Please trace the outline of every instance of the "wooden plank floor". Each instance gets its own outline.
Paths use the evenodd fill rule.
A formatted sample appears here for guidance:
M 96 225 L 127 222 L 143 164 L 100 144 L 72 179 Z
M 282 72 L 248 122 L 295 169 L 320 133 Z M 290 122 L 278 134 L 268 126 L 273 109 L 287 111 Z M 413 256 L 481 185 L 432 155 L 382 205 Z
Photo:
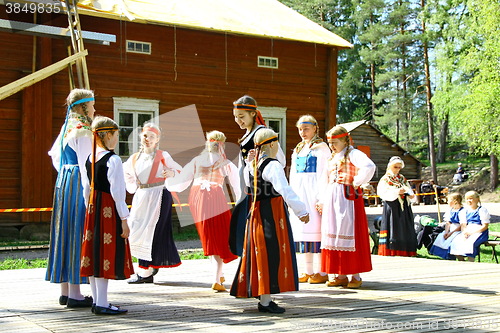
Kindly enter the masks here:
M 58 305 L 59 286 L 43 281 L 45 269 L 0 271 L 0 332 L 140 332 L 160 331 L 221 332 L 439 332 L 451 329 L 455 332 L 487 332 L 500 331 L 500 265 L 410 258 L 372 256 L 374 268 L 372 272 L 363 274 L 364 286 L 358 290 L 331 288 L 321 285 L 300 284 L 301 291 L 276 295 L 275 300 L 286 308 L 286 313 L 282 315 L 261 314 L 257 310 L 257 299 L 235 299 L 227 293 L 215 293 L 210 289 L 212 264 L 209 260 L 190 260 L 173 269 L 162 269 L 156 277 L 155 284 L 129 285 L 123 281 L 109 281 L 109 301 L 127 308 L 130 313 L 119 316 L 98 316 L 91 314 L 90 309 L 69 309 Z M 230 281 L 237 265 L 235 261 L 225 266 L 226 279 Z M 82 286 L 83 293 L 90 294 L 90 287 Z

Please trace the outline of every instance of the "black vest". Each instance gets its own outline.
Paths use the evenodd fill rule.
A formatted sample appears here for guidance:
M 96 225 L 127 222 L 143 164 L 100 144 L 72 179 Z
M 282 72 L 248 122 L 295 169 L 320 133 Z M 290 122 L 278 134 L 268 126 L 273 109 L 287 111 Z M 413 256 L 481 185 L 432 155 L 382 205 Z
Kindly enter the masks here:
M 116 153 L 110 152 L 103 157 L 95 163 L 94 186 L 94 190 L 102 192 L 110 193 L 110 184 L 107 177 L 108 171 L 107 163 L 110 158 Z M 91 182 L 92 172 L 91 168 L 92 166 L 90 159 L 87 159 L 86 165 L 88 178 Z
M 245 160 L 247 157 L 250 150 L 255 148 L 254 139 L 254 137 L 258 130 L 262 129 L 260 128 L 266 128 L 262 125 L 258 125 L 261 127 L 257 127 L 257 128 L 250 136 L 245 144 L 240 144 L 240 148 L 242 155 L 243 160 Z
M 264 168 L 272 161 L 278 161 L 275 159 L 268 158 L 260 165 L 257 171 L 257 196 L 256 200 L 258 201 L 262 200 L 269 199 L 281 196 L 274 188 L 271 182 L 269 182 L 263 179 L 262 176 Z M 250 175 L 250 186 L 252 194 L 254 194 L 253 182 L 254 176 Z

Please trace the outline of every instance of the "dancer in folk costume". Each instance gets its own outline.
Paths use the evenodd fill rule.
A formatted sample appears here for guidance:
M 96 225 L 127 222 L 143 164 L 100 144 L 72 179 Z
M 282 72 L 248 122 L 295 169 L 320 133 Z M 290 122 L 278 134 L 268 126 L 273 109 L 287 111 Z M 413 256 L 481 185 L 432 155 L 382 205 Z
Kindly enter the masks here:
M 50 241 L 47 270 L 45 279 L 53 283 L 61 283 L 61 294 L 59 298 L 59 303 L 68 307 L 92 307 L 92 297 L 85 297 L 81 294 L 80 285 L 88 283 L 88 278 L 80 276 L 81 243 L 85 218 L 85 206 L 81 181 L 85 168 L 85 162 L 92 149 L 92 133 L 90 129 L 90 125 L 95 111 L 94 106 L 94 95 L 92 91 L 83 89 L 73 89 L 67 97 L 67 113 L 65 122 L 52 148 L 49 152 L 54 166 L 59 173 L 55 184 L 52 219 L 50 227 Z
M 235 122 L 240 126 L 240 128 L 246 130 L 245 135 L 237 141 L 240 145 L 240 152 L 238 161 L 238 165 L 240 181 L 240 190 L 241 194 L 233 211 L 232 215 L 230 233 L 230 244 L 231 250 L 234 254 L 241 255 L 245 225 L 247 218 L 249 207 L 249 189 L 245 184 L 243 178 L 243 171 L 247 163 L 247 158 L 254 155 L 254 137 L 258 132 L 266 127 L 265 122 L 257 106 L 256 100 L 250 96 L 244 95 L 233 103 L 233 114 Z M 286 164 L 286 158 L 281 148 L 278 148 L 277 158 L 284 168 Z
M 381 220 L 378 254 L 386 256 L 416 256 L 417 242 L 417 238 L 414 226 L 414 219 L 411 206 L 411 200 L 416 201 L 416 197 L 407 180 L 400 172 L 404 165 L 404 161 L 398 156 L 392 156 L 389 161 L 386 173 L 380 180 L 377 187 L 377 193 L 384 202 L 383 207 L 382 222 Z
M 376 166 L 362 151 L 353 148 L 350 144 L 350 136 L 346 129 L 341 126 L 335 126 L 327 132 L 328 143 L 333 152 L 328 162 L 327 172 L 323 174 L 321 185 L 321 197 L 317 208 L 322 214 L 322 237 L 321 241 L 322 255 L 322 271 L 331 274 L 338 274 L 334 279 L 326 282 L 326 286 L 342 286 L 350 288 L 359 288 L 362 284 L 360 273 L 372 270 L 367 218 L 365 212 L 363 196 L 360 186 L 370 180 L 375 172 Z M 352 275 L 351 281 L 348 279 L 347 275 Z
M 87 176 L 83 180 L 85 195 L 87 199 L 87 210 L 82 247 L 81 275 L 89 277 L 95 304 L 91 309 L 95 314 L 112 315 L 124 313 L 128 310 L 109 304 L 107 292 L 109 279 L 122 280 L 129 278 L 133 272 L 133 265 L 129 245 L 127 240 L 130 231 L 127 222 L 129 212 L 126 202 L 126 193 L 122 163 L 120 158 L 113 151 L 117 144 L 119 139 L 118 125 L 111 119 L 106 117 L 96 117 L 92 124 L 92 130 L 94 134 L 94 142 L 92 155 L 86 163 Z
M 192 182 L 189 198 L 189 205 L 204 251 L 204 256 L 212 256 L 216 265 L 214 282 L 211 288 L 217 291 L 227 291 L 223 284 L 225 280 L 222 269 L 224 263 L 228 263 L 237 258 L 230 250 L 228 241 L 231 216 L 230 207 L 224 191 L 224 179 L 228 179 L 236 198 L 240 198 L 240 188 L 238 171 L 235 165 L 226 157 L 224 146 L 226 138 L 223 132 L 217 131 L 212 131 L 206 134 L 206 149 L 186 165 L 179 176 L 173 180 L 179 185 L 174 185 L 170 188 L 177 192 L 184 191 Z
M 489 234 L 488 230 L 490 221 L 490 214 L 486 208 L 481 205 L 479 194 L 475 191 L 470 191 L 465 194 L 466 208 L 466 224 L 462 224 L 461 228 L 462 232 L 452 241 L 450 248 L 450 254 L 456 257 L 459 261 L 464 261 L 466 257 L 468 261 L 473 262 L 480 251 L 480 245 L 488 240 Z
M 141 147 L 140 151 L 132 155 L 124 164 L 125 177 L 128 193 L 135 193 L 133 198 L 129 221 L 131 231 L 129 240 L 133 256 L 139 259 L 139 270 L 134 278 L 127 282 L 132 284 L 153 283 L 153 276 L 157 273 L 159 268 L 180 266 L 181 262 L 173 237 L 172 212 L 172 195 L 168 188 L 168 181 L 179 173 L 182 167 L 174 161 L 168 152 L 159 150 L 159 143 L 161 135 L 159 127 L 152 123 L 145 123 L 141 133 Z
M 305 224 L 310 220 L 306 207 L 288 184 L 282 166 L 276 159 L 279 148 L 277 134 L 269 129 L 262 129 L 255 135 L 254 142 L 257 149 L 251 170 L 245 169 L 245 181 L 247 186 L 251 186 L 252 198 L 251 214 L 246 226 L 241 260 L 230 291 L 232 296 L 243 298 L 260 297 L 258 308 L 260 312 L 282 313 L 286 311 L 271 300 L 271 294 L 298 290 L 298 278 L 292 231 L 288 216 L 287 204 Z
M 320 178 L 327 166 L 327 161 L 331 154 L 329 147 L 319 136 L 319 127 L 315 118 L 310 115 L 305 115 L 300 117 L 296 125 L 302 140 L 295 148 L 291 158 L 290 181 L 290 185 L 307 207 L 310 215 L 310 221 L 306 224 L 302 223 L 294 214 L 290 214 L 290 218 L 295 244 L 296 252 L 303 253 L 305 261 L 305 272 L 299 276 L 299 282 L 320 283 L 325 283 L 328 279 L 328 275 L 321 270 L 321 216 L 316 209 L 316 205 L 318 201 L 319 191 L 318 183 Z M 315 270 L 313 267 L 314 260 L 316 264 Z
M 446 223 L 444 231 L 437 236 L 429 252 L 430 254 L 438 256 L 444 259 L 455 259 L 455 257 L 450 254 L 450 246 L 455 237 L 459 235 L 461 231 L 461 225 L 467 225 L 466 210 L 462 205 L 462 195 L 458 193 L 453 193 L 448 196 L 448 202 L 449 208 L 444 214 L 443 219 Z

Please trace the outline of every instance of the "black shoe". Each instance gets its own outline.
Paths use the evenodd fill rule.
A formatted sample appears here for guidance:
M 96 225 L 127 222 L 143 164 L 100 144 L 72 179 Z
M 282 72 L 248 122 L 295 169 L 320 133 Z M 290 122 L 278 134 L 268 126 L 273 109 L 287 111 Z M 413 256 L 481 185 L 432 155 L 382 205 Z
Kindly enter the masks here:
M 84 296 L 86 297 L 82 300 L 78 300 L 70 298 L 68 298 L 67 305 L 68 308 L 77 308 L 88 307 L 92 307 L 93 301 L 92 297 L 90 296 Z
M 95 313 L 95 309 L 96 305 L 97 304 L 93 303 L 91 308 L 91 312 L 94 313 Z
M 122 309 L 118 307 L 115 309 L 112 308 L 111 304 L 107 307 L 95 306 L 94 314 L 113 315 L 122 314 L 128 312 L 128 310 L 124 309 Z
M 154 282 L 153 279 L 153 275 L 152 275 L 148 277 L 144 278 L 136 274 L 136 277 L 131 279 L 127 281 L 127 283 L 132 284 L 153 283 Z
M 278 306 L 275 302 L 271 301 L 268 306 L 263 306 L 259 301 L 258 306 L 259 313 L 260 312 L 275 313 L 284 313 L 285 311 L 285 309 L 281 307 Z
M 68 296 L 61 295 L 59 298 L 59 304 L 62 305 L 67 305 L 68 300 Z
M 157 268 L 153 268 L 152 275 L 153 276 L 155 276 L 159 271 L 159 269 Z

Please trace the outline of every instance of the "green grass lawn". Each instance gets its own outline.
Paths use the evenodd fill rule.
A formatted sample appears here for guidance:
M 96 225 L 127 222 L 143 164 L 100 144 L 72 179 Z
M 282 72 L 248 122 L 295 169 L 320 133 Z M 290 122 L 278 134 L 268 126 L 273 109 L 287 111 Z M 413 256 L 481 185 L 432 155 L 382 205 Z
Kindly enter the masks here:
M 494 260 L 492 249 L 491 247 L 481 246 L 480 256 L 481 258 L 481 262 L 486 263 L 496 263 L 495 258 Z M 417 256 L 421 258 L 435 259 L 440 260 L 445 260 L 441 258 L 433 255 L 430 255 L 425 247 L 423 247 L 419 250 L 417 250 Z M 489 226 L 489 230 L 492 231 L 496 232 L 500 232 L 500 223 L 494 223 Z M 476 263 L 478 260 L 476 256 L 476 258 Z M 497 251 L 500 251 L 500 249 L 497 249 Z M 497 253 L 497 255 L 500 254 L 500 253 Z
M 41 259 L 30 260 L 24 259 L 6 259 L 1 261 L 0 262 L 0 270 L 2 270 L 36 268 L 45 268 L 47 264 L 47 259 Z M 195 251 L 188 249 L 186 250 L 179 250 L 181 260 L 204 259 L 209 258 L 203 255 L 203 251 Z M 177 241 L 198 239 L 198 234 L 194 228 L 182 233 L 175 234 L 174 237 Z M 490 263 L 496 263 L 494 259 L 491 247 L 481 246 L 481 262 Z M 10 246 L 33 245 L 47 244 L 49 242 L 9 241 L 7 242 L 0 242 L 0 246 Z M 437 260 L 444 260 L 441 258 L 436 256 L 430 255 L 425 247 L 417 251 L 417 257 Z M 490 225 L 490 231 L 500 232 L 500 223 L 495 223 Z M 135 257 L 133 262 L 136 262 Z

